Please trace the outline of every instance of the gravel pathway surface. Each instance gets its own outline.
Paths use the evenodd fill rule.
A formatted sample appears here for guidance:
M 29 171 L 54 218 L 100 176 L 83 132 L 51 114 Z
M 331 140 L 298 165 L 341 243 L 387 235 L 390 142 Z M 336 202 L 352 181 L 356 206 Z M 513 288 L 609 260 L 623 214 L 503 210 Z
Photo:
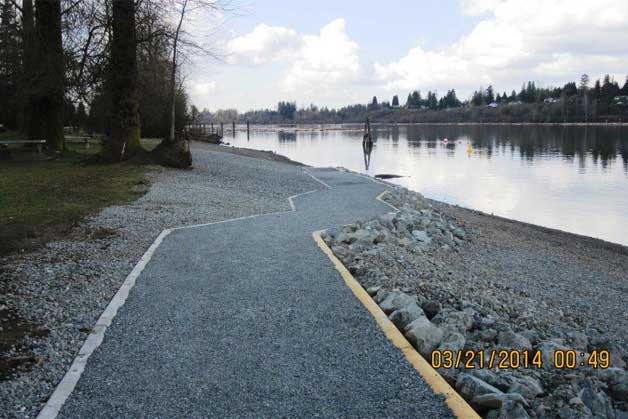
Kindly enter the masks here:
M 96 320 L 138 260 L 161 231 L 169 227 L 217 221 L 235 217 L 289 210 L 288 197 L 320 186 L 297 166 L 219 152 L 216 148 L 199 143 L 192 145 L 194 169 L 187 171 L 156 169 L 150 174 L 151 187 L 147 194 L 131 205 L 108 207 L 72 231 L 69 237 L 51 243 L 35 252 L 0 258 L 0 319 L 14 312 L 30 325 L 31 330 L 17 346 L 0 355 L 4 359 L 23 357 L 30 360 L 6 380 L 0 382 L 0 418 L 23 418 L 34 417 L 64 374 Z
M 333 189 L 317 184 L 319 192 L 295 198 L 296 211 L 213 225 L 174 231 L 159 247 L 106 335 L 104 342 L 91 357 L 82 378 L 61 412 L 63 418 L 106 417 L 147 417 L 286 418 L 318 417 L 367 418 L 452 417 L 443 401 L 433 394 L 396 348 L 389 343 L 371 316 L 354 297 L 328 259 L 317 247 L 310 234 L 315 230 L 389 212 L 390 208 L 374 199 L 386 187 L 358 176 L 329 169 L 310 169 Z

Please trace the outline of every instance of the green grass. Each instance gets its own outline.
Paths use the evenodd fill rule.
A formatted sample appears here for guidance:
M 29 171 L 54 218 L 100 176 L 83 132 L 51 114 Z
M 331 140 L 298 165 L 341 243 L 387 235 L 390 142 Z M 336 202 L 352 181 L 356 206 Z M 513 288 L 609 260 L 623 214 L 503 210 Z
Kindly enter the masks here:
M 60 158 L 54 160 L 24 161 L 22 154 L 19 161 L 0 161 L 0 235 L 3 239 L 0 244 L 0 254 L 36 247 L 52 239 L 63 237 L 75 223 L 107 206 L 131 202 L 143 194 L 146 189 L 145 173 L 150 170 L 149 166 L 126 164 L 81 164 L 85 157 L 99 151 L 99 146 L 94 145 L 87 149 L 81 144 L 70 144 L 69 151 Z M 146 148 L 154 148 L 158 142 L 149 141 Z

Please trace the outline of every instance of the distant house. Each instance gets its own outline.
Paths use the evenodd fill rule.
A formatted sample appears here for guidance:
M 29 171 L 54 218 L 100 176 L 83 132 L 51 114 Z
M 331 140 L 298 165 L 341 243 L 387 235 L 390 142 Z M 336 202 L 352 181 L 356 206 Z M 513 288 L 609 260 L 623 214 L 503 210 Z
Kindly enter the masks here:
M 553 98 L 549 97 L 551 98 L 546 98 L 544 101 L 544 103 L 556 103 L 560 102 L 560 99 L 556 98 Z
M 488 103 L 487 107 L 494 108 L 495 108 L 499 107 L 499 103 L 495 102 L 493 102 L 489 104 Z
M 622 95 L 620 96 L 616 96 L 613 100 L 613 104 L 619 106 L 628 106 L 628 96 Z

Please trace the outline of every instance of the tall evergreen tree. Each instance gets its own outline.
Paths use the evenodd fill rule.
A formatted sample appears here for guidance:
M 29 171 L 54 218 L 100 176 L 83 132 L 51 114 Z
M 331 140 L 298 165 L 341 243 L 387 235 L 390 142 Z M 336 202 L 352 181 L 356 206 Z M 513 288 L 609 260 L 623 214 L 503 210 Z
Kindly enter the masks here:
M 434 110 L 438 108 L 438 101 L 437 96 L 435 92 L 428 91 L 427 101 L 426 105 L 429 109 Z
M 471 103 L 475 106 L 480 106 L 484 104 L 485 103 L 484 94 L 483 88 L 480 88 L 479 91 L 475 91 L 472 96 Z
M 398 108 L 400 106 L 399 101 L 399 99 L 397 95 L 394 95 L 392 101 L 392 107 L 394 108 Z
M 489 85 L 486 91 L 486 94 L 485 99 L 487 104 L 489 104 L 495 102 L 495 98 L 493 86 L 491 85 Z
M 622 88 L 621 89 L 620 94 L 623 95 L 628 96 L 628 77 L 626 77 L 626 79 Z
M 586 91 L 588 88 L 589 82 L 590 80 L 588 74 L 586 74 L 586 73 L 582 75 L 580 81 L 580 90 L 582 91 Z

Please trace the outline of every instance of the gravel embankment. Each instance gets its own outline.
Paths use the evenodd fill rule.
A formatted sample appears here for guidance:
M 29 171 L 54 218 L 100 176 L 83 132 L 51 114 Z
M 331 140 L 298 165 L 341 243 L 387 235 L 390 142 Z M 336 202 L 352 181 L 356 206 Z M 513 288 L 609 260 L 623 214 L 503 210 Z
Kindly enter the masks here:
M 628 418 L 628 375 L 626 371 L 628 335 L 628 270 L 628 248 L 600 241 L 490 216 L 432 201 L 402 188 L 396 188 L 385 198 L 402 211 L 364 223 L 357 223 L 329 233 L 326 239 L 337 255 L 375 299 L 416 348 L 430 361 L 433 351 L 451 350 L 454 357 L 454 367 L 440 369 L 441 374 L 486 418 Z M 529 368 L 488 369 L 491 351 L 508 350 L 522 362 L 521 352 L 529 351 Z M 554 368 L 554 353 L 570 350 L 576 355 L 575 369 Z M 601 350 L 610 351 L 610 369 L 588 367 L 589 355 Z M 455 366 L 455 356 L 460 352 L 464 360 L 468 350 L 484 354 L 484 368 L 479 367 L 480 354 L 471 358 L 476 369 Z M 544 365 L 540 369 L 531 363 L 538 350 Z
M 35 252 L 0 258 L 0 310 L 15 312 L 39 331 L 35 336 L 26 336 L 18 347 L 0 356 L 16 359 L 24 357 L 35 361 L 13 374 L 8 380 L 0 381 L 0 418 L 34 417 L 64 374 L 91 328 L 134 265 L 159 233 L 165 228 L 216 221 L 255 214 L 289 210 L 288 196 L 315 189 L 319 186 L 297 166 L 277 163 L 273 158 L 248 158 L 213 152 L 217 148 L 200 144 L 193 144 L 194 169 L 187 171 L 156 169 L 150 176 L 152 185 L 146 195 L 131 205 L 109 207 L 87 220 L 63 240 L 52 242 Z

